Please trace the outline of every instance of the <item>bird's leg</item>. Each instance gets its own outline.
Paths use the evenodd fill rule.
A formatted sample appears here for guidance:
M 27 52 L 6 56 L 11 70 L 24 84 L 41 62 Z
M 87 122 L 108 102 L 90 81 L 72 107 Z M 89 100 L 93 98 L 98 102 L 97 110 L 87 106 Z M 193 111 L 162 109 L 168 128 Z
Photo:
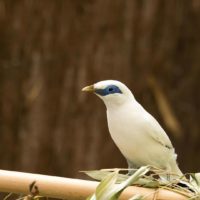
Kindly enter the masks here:
M 128 167 L 128 169 L 130 169 L 127 174 L 129 176 L 133 175 L 134 171 L 135 170 L 132 170 L 136 168 L 132 162 L 127 159 Z

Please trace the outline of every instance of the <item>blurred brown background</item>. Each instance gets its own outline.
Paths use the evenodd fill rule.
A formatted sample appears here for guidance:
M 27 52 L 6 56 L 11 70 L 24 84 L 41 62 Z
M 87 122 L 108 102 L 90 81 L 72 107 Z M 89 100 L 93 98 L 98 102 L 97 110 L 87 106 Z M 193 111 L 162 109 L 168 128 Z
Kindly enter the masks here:
M 103 168 L 126 167 L 126 162 L 112 141 L 108 132 L 104 104 L 94 95 L 89 95 L 81 92 L 82 87 L 104 79 L 116 79 L 125 83 L 133 92 L 136 98 L 149 112 L 155 116 L 165 129 L 172 140 L 178 154 L 178 159 L 181 169 L 185 172 L 200 171 L 200 127 L 199 123 L 200 115 L 200 90 L 200 0 L 114 0 L 82 0 L 61 0 L 21 0 L 17 1 L 5 0 L 0 0 L 0 169 L 4 169 L 73 177 L 81 177 L 80 170 L 86 170 Z

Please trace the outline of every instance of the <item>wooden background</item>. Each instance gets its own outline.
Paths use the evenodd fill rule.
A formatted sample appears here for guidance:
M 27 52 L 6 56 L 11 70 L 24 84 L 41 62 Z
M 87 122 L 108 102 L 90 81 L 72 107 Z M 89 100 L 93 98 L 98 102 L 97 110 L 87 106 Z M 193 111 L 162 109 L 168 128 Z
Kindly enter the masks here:
M 7 0 L 0 0 L 0 168 L 4 169 L 72 177 L 83 177 L 79 170 L 86 170 L 103 168 L 126 167 L 126 162 L 110 138 L 107 127 L 105 107 L 101 101 L 95 96 L 82 93 L 81 88 L 89 84 L 106 79 L 116 79 L 126 83 L 133 92 L 137 100 L 152 114 L 156 117 L 165 129 L 172 140 L 178 154 L 178 160 L 181 169 L 185 172 L 200 171 L 200 127 L 199 123 L 200 115 L 200 78 L 200 0 L 117 0 L 113 1 L 109 0 L 56 0 L 21 0 L 17 1 Z

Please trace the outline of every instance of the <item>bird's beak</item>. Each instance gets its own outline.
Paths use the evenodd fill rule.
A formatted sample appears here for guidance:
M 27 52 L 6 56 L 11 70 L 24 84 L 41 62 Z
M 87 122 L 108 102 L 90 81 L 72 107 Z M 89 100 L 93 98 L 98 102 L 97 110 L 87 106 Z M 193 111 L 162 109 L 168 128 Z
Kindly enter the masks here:
M 87 86 L 82 89 L 82 91 L 87 92 L 95 92 L 95 90 L 94 85 L 89 85 L 91 86 Z

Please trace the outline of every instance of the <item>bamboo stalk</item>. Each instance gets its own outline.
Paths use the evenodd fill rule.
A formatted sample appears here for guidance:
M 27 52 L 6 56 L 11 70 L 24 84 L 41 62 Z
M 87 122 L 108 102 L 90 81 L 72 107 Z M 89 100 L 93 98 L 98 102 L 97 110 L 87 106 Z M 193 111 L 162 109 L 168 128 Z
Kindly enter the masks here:
M 30 186 L 35 180 L 35 184 L 38 189 L 39 195 L 47 197 L 51 197 L 69 200 L 81 200 L 85 199 L 94 192 L 99 182 L 76 179 L 67 178 L 52 176 L 43 175 L 27 173 L 17 172 L 12 171 L 0 170 L 0 192 L 9 192 L 20 194 L 30 194 Z M 186 197 L 176 193 L 162 189 L 157 190 L 144 188 L 134 186 L 130 186 L 121 194 L 120 200 L 125 200 L 131 197 L 136 194 L 139 194 L 147 196 L 145 199 L 148 200 L 153 200 L 157 199 L 162 200 L 186 200 Z

